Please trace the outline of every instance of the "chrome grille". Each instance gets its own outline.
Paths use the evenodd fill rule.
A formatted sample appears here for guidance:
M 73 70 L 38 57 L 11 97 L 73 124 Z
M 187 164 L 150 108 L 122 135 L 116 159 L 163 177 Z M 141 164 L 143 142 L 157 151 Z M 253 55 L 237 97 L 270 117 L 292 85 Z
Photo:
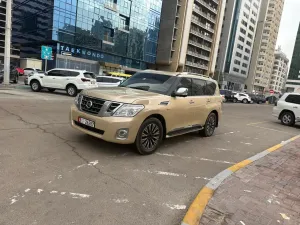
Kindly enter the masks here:
M 81 110 L 88 113 L 94 114 L 98 114 L 100 111 L 105 102 L 105 100 L 94 98 L 86 96 L 82 96 L 82 98 L 80 106 Z

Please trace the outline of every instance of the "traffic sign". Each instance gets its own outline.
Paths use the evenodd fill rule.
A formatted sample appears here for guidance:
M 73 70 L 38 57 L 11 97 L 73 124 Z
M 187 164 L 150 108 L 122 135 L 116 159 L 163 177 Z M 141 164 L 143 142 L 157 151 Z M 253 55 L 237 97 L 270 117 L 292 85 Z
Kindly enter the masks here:
M 41 49 L 41 58 L 47 60 L 53 60 L 52 55 L 52 47 L 44 46 L 42 46 Z

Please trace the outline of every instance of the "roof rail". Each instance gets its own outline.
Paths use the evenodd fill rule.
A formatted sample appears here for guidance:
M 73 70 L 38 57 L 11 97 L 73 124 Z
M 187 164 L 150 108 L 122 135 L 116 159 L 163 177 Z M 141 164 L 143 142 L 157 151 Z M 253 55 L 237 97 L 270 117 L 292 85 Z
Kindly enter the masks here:
M 212 78 L 208 75 L 205 75 L 196 73 L 188 72 L 182 72 L 177 75 L 193 75 L 200 76 L 208 78 Z

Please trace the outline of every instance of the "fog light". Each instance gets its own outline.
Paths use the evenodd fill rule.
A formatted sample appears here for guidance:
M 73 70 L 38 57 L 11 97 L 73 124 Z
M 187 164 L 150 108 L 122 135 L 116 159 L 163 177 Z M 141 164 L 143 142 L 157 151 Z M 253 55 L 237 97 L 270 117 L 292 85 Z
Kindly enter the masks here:
M 124 140 L 128 138 L 128 136 L 129 130 L 127 129 L 119 129 L 116 134 L 116 138 L 120 140 Z

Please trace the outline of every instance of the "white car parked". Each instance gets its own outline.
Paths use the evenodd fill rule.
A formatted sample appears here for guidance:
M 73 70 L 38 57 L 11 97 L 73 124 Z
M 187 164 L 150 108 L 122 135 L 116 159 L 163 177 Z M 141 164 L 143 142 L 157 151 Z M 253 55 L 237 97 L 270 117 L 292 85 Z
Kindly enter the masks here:
M 102 76 L 98 76 L 97 75 L 96 80 L 98 87 L 116 87 L 120 85 L 125 79 L 123 78 L 116 77 Z
M 233 92 L 234 96 L 233 102 L 235 102 L 233 103 L 241 102 L 245 104 L 250 103 L 252 102 L 251 98 L 248 94 L 244 93 L 237 93 Z
M 24 75 L 27 76 L 33 72 L 36 73 L 34 72 L 40 73 L 44 72 L 43 71 L 39 69 L 33 68 L 24 68 Z
M 280 120 L 283 125 L 292 126 L 297 122 L 300 122 L 300 94 L 298 93 L 286 93 L 278 100 L 273 109 L 273 116 L 274 116 Z
M 43 88 L 47 88 L 50 92 L 54 92 L 57 89 L 66 90 L 67 94 L 71 96 L 76 96 L 78 92 L 85 89 L 95 88 L 99 86 L 96 83 L 96 76 L 91 72 L 81 70 L 63 69 L 57 68 L 49 71 L 44 74 L 35 73 L 28 77 L 28 83 L 33 91 L 36 92 L 40 91 Z

